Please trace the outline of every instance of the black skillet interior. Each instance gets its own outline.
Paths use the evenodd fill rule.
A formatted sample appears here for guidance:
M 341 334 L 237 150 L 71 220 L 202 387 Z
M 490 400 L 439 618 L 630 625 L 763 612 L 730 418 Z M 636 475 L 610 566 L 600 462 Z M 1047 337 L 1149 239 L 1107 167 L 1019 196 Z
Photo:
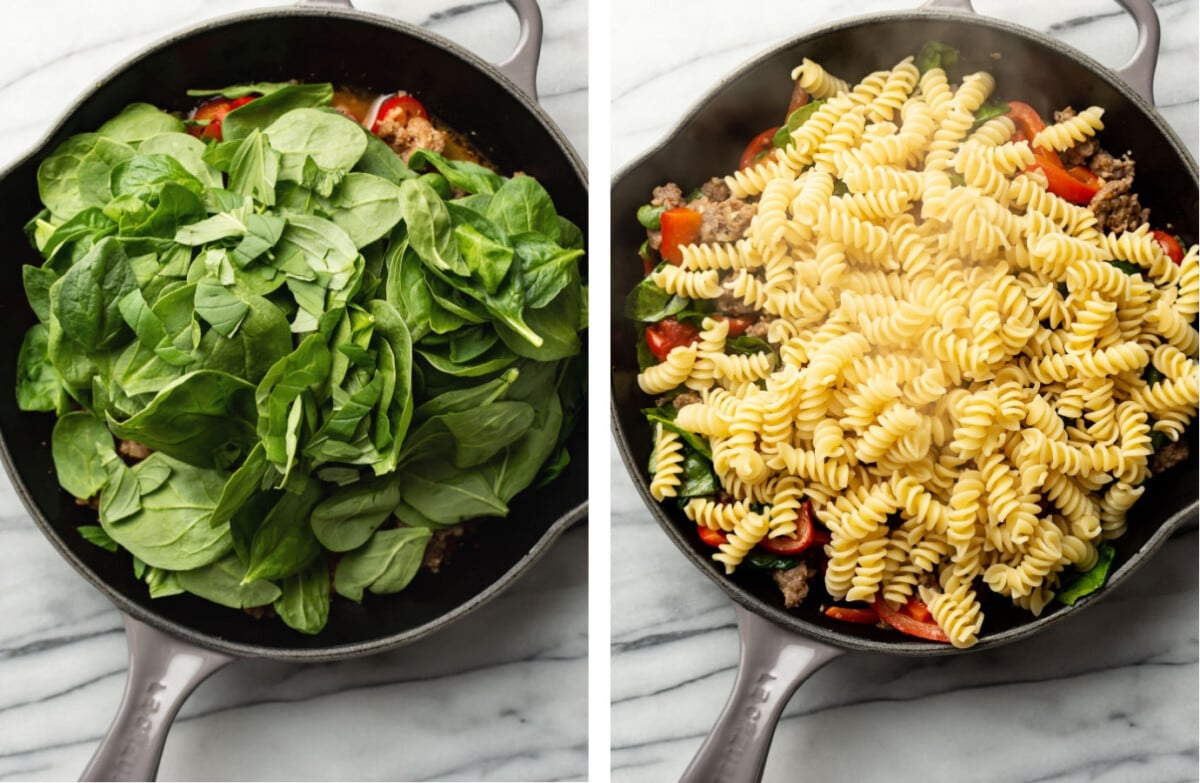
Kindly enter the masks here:
M 776 48 L 743 67 L 708 94 L 661 145 L 619 175 L 612 188 L 612 277 L 611 328 L 614 428 L 626 464 L 648 507 L 682 551 L 739 603 L 796 632 L 846 647 L 917 654 L 954 653 L 950 646 L 909 641 L 876 627 L 838 623 L 822 616 L 813 602 L 790 612 L 783 609 L 779 591 L 769 577 L 743 569 L 728 579 L 679 509 L 654 502 L 648 493 L 646 471 L 652 439 L 640 409 L 652 404 L 636 385 L 635 325 L 622 317 L 623 297 L 643 276 L 637 250 L 646 234 L 634 217 L 638 206 L 649 201 L 653 187 L 668 182 L 678 183 L 685 192 L 710 178 L 732 172 L 748 139 L 783 120 L 792 86 L 790 71 L 805 55 L 852 83 L 874 70 L 889 68 L 931 39 L 955 45 L 964 55 L 963 73 L 986 68 L 996 77 L 999 98 L 1029 102 L 1045 116 L 1061 106 L 1102 106 L 1106 110 L 1101 141 L 1114 155 L 1129 149 L 1137 162 L 1136 190 L 1151 210 L 1151 225 L 1176 231 L 1190 244 L 1197 242 L 1197 166 L 1164 122 L 1138 106 L 1128 89 L 1100 70 L 1100 66 L 1064 46 L 1024 29 L 990 19 L 931 13 L 909 13 L 845 21 Z M 1151 484 L 1130 515 L 1129 533 L 1116 542 L 1116 567 L 1110 582 L 1117 583 L 1157 546 L 1180 515 L 1195 517 L 1197 458 L 1194 446 L 1187 462 Z M 986 607 L 986 627 L 977 649 L 1018 639 L 1067 614 L 1067 608 L 1054 603 L 1038 620 L 999 601 Z M 1080 609 L 1103 591 L 1074 604 Z M 1195 425 L 1184 436 L 1195 444 Z
M 185 112 L 193 104 L 184 91 L 253 81 L 306 80 L 391 91 L 404 88 L 418 97 L 434 115 L 472 139 L 506 175 L 521 170 L 537 178 L 550 192 L 559 211 L 587 231 L 587 194 L 584 170 L 560 133 L 454 46 L 452 52 L 399 24 L 380 18 L 305 9 L 282 9 L 206 25 L 144 55 L 97 88 L 43 147 L 0 180 L 0 238 L 10 258 L 0 288 L 0 329 L 11 337 L 0 346 L 0 425 L 11 475 L 44 531 L 67 558 L 126 611 L 191 641 L 241 654 L 312 659 L 369 652 L 417 637 L 461 614 L 498 589 L 540 553 L 564 520 L 582 518 L 587 488 L 586 423 L 576 427 L 571 444 L 572 464 L 553 484 L 515 499 L 509 517 L 480 524 L 463 549 L 437 574 L 421 573 L 405 592 L 392 596 L 367 596 L 362 605 L 336 599 L 328 626 L 316 637 L 295 633 L 276 620 L 257 621 L 246 615 L 186 595 L 151 602 L 144 584 L 134 579 L 128 554 L 111 555 L 84 541 L 75 531 L 76 525 L 96 523 L 94 513 L 79 507 L 57 485 L 48 448 L 53 416 L 18 412 L 12 393 L 21 334 L 36 320 L 22 296 L 21 264 L 41 262 L 23 234 L 22 224 L 40 210 L 35 177 L 38 161 L 69 135 L 94 129 L 130 102 L 141 101 Z

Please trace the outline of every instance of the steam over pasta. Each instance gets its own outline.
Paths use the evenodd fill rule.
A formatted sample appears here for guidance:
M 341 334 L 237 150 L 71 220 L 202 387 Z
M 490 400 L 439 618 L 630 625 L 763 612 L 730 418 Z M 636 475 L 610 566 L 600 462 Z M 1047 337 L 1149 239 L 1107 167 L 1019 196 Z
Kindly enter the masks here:
M 909 58 L 850 86 L 806 58 L 792 75 L 824 102 L 773 158 L 725 178 L 736 198 L 762 197 L 745 237 L 731 243 L 684 247 L 682 267 L 663 266 L 652 278 L 667 291 L 693 298 L 733 297 L 759 312 L 773 351 L 731 356 L 721 320 L 705 319 L 699 340 L 642 373 L 642 388 L 655 394 L 683 384 L 701 399 L 680 408 L 677 423 L 707 438 L 728 504 L 693 498 L 686 507 L 689 518 L 730 535 L 714 558 L 732 571 L 757 541 L 795 531 L 796 509 L 806 496 L 831 534 L 824 587 L 834 599 L 899 603 L 918 595 L 956 647 L 975 644 L 984 620 L 977 590 L 989 589 L 1038 614 L 1053 596 L 1060 571 L 1094 565 L 1099 542 L 1119 535 L 1149 473 L 1153 431 L 1176 441 L 1197 407 L 1197 249 L 1177 267 L 1143 228 L 1118 235 L 1103 234 L 1091 213 L 1050 193 L 1029 141 L 1012 141 L 1013 121 L 999 116 L 972 130 L 975 113 L 995 87 L 989 73 L 968 74 L 956 88 L 937 67 L 920 75 Z M 1095 106 L 1039 134 L 1031 143 L 1061 150 L 1103 128 Z M 1152 363 L 1163 379 L 1149 384 L 1142 375 Z M 1126 275 L 1108 262 L 1135 264 L 1139 273 Z

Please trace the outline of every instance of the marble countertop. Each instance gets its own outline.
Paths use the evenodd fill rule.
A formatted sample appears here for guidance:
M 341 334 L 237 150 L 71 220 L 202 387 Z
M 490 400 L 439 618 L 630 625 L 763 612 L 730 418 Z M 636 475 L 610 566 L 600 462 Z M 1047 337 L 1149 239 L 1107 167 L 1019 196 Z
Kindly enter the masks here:
M 587 526 L 570 529 L 528 573 L 491 603 L 433 636 L 380 656 L 305 667 L 260 660 L 239 661 L 214 675 L 185 705 L 167 742 L 159 775 L 162 779 L 239 780 L 574 780 L 587 774 Z M 0 700 L 0 780 L 76 780 L 116 711 L 125 680 L 126 648 L 119 613 L 59 557 L 32 523 L 6 477 L 0 478 Z M 59 112 L 100 75 L 163 36 L 211 18 L 271 4 L 270 0 L 114 0 L 102 4 L 80 0 L 48 0 L 37 3 L 6 4 L 0 43 L 0 170 L 26 153 L 58 118 Z M 543 104 L 585 157 L 587 149 L 586 1 L 542 2 L 546 33 L 538 84 Z M 504 59 L 517 36 L 516 18 L 502 2 L 461 4 L 445 0 L 358 0 L 358 8 L 415 22 L 494 61 Z
M 1093 608 L 1026 641 L 975 655 L 930 660 L 850 653 L 830 663 L 802 686 L 783 713 L 766 766 L 764 781 L 938 781 L 1161 783 L 1198 780 L 1197 533 L 1178 534 L 1146 567 Z M 616 783 L 647 783 L 676 779 L 698 748 L 728 697 L 738 656 L 734 611 L 725 594 L 683 558 L 646 512 L 614 448 L 612 455 L 612 780 Z M 612 161 L 617 170 L 660 140 L 700 95 L 740 64 L 775 43 L 846 16 L 889 10 L 911 10 L 917 3 L 900 0 L 813 0 L 737 6 L 711 0 L 642 3 L 620 0 L 613 5 L 614 39 L 637 57 L 613 54 Z M 1046 3 L 976 0 L 976 9 L 1059 37 L 1109 66 L 1118 66 L 1134 49 L 1134 26 L 1115 4 L 1092 0 Z M 1163 22 L 1163 49 L 1155 83 L 1159 109 L 1193 153 L 1197 154 L 1197 0 L 1154 2 Z

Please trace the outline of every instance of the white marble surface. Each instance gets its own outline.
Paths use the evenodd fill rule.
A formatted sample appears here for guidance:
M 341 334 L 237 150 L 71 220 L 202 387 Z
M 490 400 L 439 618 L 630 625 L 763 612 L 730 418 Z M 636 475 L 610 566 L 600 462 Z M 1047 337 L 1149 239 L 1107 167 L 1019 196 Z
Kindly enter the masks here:
M 953 659 L 916 660 L 865 654 L 844 655 L 813 676 L 791 701 L 775 736 L 765 773 L 765 781 L 938 781 L 1163 783 L 1198 780 L 1197 535 L 1193 531 L 1170 541 L 1148 566 L 1094 608 L 1023 643 Z M 612 454 L 612 781 L 622 783 L 675 780 L 700 745 L 728 696 L 738 655 L 733 609 L 726 596 L 679 553 L 645 511 L 616 454 Z M 907 10 L 916 4 L 902 0 L 813 0 L 737 6 L 711 0 L 646 3 L 618 0 L 613 9 L 613 35 L 632 56 L 613 55 L 613 166 L 618 169 L 666 135 L 676 118 L 724 75 L 769 45 L 839 18 L 881 10 Z M 1057 35 L 1109 66 L 1120 65 L 1133 49 L 1133 26 L 1114 3 L 1092 0 L 1047 3 L 977 0 L 976 8 Z M 1195 0 L 1155 2 L 1164 24 L 1163 55 L 1155 84 L 1161 110 L 1195 155 L 1197 147 L 1197 4 Z
M 572 780 L 587 776 L 587 527 L 577 525 L 509 591 L 465 619 L 428 638 L 381 656 L 317 666 L 284 665 L 267 661 L 241 661 L 215 674 L 185 706 L 167 742 L 160 775 L 163 779 L 232 780 Z M 118 612 L 57 555 L 36 529 L 4 476 L 0 481 L 0 780 L 76 780 L 115 713 L 125 679 L 126 649 Z M 28 151 L 58 117 L 60 111 L 98 76 L 162 36 L 204 20 L 269 3 L 260 0 L 109 0 L 47 0 L 36 3 L 5 3 L 0 46 L 0 170 Z M 586 1 L 552 0 L 543 3 L 546 37 L 539 80 L 542 102 L 582 153 L 586 154 Z M 446 0 L 360 0 L 359 8 L 416 22 L 495 61 L 506 56 L 516 36 L 516 19 L 502 2 L 457 3 Z

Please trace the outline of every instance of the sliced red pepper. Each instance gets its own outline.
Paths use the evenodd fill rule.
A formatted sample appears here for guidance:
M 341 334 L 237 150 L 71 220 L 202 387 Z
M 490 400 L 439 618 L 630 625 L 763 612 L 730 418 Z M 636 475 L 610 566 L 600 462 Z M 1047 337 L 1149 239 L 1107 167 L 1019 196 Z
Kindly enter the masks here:
M 703 525 L 697 524 L 698 535 L 704 543 L 714 548 L 719 547 L 726 542 L 727 536 L 723 531 L 711 529 Z
M 1087 205 L 1099 190 L 1099 185 L 1088 184 L 1077 179 L 1063 167 L 1056 153 L 1036 147 L 1034 151 L 1036 162 L 1028 168 L 1043 170 L 1047 179 L 1047 190 L 1056 195 L 1074 204 Z
M 1170 234 L 1160 230 L 1153 230 L 1152 235 L 1172 261 L 1177 265 L 1181 264 L 1184 254 L 1183 250 L 1176 238 Z
M 831 536 L 830 532 L 823 528 L 814 526 L 813 543 L 814 546 L 823 546 L 831 543 Z
M 663 212 L 660 218 L 662 242 L 660 252 L 661 258 L 677 266 L 682 263 L 682 246 L 696 243 L 699 238 L 702 224 L 702 214 L 686 207 L 677 207 Z
M 760 541 L 758 546 L 763 549 L 774 554 L 783 555 L 797 555 L 811 546 L 814 540 L 814 527 L 811 514 L 811 503 L 806 499 L 797 511 L 796 532 L 793 536 L 782 536 L 774 538 L 766 538 Z
M 901 611 L 913 618 L 922 622 L 930 622 L 932 619 L 932 615 L 927 606 L 921 599 L 916 596 L 910 596 Z
M 883 621 L 896 630 L 907 635 L 931 641 L 949 643 L 950 639 L 936 623 L 919 621 L 897 610 L 891 608 L 882 597 L 877 596 L 872 603 L 872 607 Z
M 222 140 L 222 132 L 221 128 L 223 120 L 228 113 L 254 100 L 256 96 L 244 96 L 236 99 L 216 98 L 201 105 L 193 113 L 193 119 L 199 121 L 208 120 L 207 125 L 189 125 L 187 129 L 190 134 L 202 139 Z
M 824 614 L 833 619 L 846 622 L 861 624 L 875 624 L 879 622 L 879 617 L 873 609 L 867 608 L 836 606 L 826 608 Z
M 739 163 L 739 169 L 745 169 L 757 163 L 769 154 L 773 154 L 776 148 L 773 142 L 773 138 L 780 126 L 775 126 L 764 131 L 753 138 L 742 153 Z
M 1071 176 L 1089 186 L 1094 187 L 1098 190 L 1104 184 L 1103 180 L 1092 172 L 1091 170 L 1084 166 L 1075 166 L 1067 170 Z
M 664 319 L 656 324 L 646 327 L 645 332 L 645 338 L 648 346 L 653 355 L 661 361 L 665 361 L 670 351 L 676 347 L 693 344 L 699 337 L 699 329 L 692 325 L 680 322 L 673 316 Z
M 1008 105 L 1010 110 L 1008 115 L 1017 127 L 1012 139 L 1014 141 L 1032 141 L 1035 135 L 1045 129 L 1045 124 L 1036 110 L 1028 104 L 1017 101 L 1010 101 Z
M 414 116 L 428 119 L 428 113 L 421 103 L 411 95 L 402 94 L 393 96 L 383 101 L 378 110 L 371 128 L 372 132 L 378 134 L 382 123 L 389 120 L 403 126 Z
M 743 335 L 749 326 L 756 322 L 756 318 L 752 316 L 736 316 L 714 315 L 717 320 L 724 320 L 729 322 L 728 337 L 737 337 Z
M 1103 182 L 1085 169 L 1090 177 L 1084 182 L 1066 170 L 1059 157 L 1054 151 L 1034 146 L 1033 150 L 1036 160 L 1030 169 L 1040 169 L 1046 174 L 1049 191 L 1074 204 L 1088 204 L 1098 191 Z M 1044 122 L 1036 110 L 1028 104 L 1016 100 L 1008 103 L 1010 110 L 1008 115 L 1013 121 L 1017 128 L 1013 137 L 1013 141 L 1033 141 L 1034 137 L 1046 127 Z

